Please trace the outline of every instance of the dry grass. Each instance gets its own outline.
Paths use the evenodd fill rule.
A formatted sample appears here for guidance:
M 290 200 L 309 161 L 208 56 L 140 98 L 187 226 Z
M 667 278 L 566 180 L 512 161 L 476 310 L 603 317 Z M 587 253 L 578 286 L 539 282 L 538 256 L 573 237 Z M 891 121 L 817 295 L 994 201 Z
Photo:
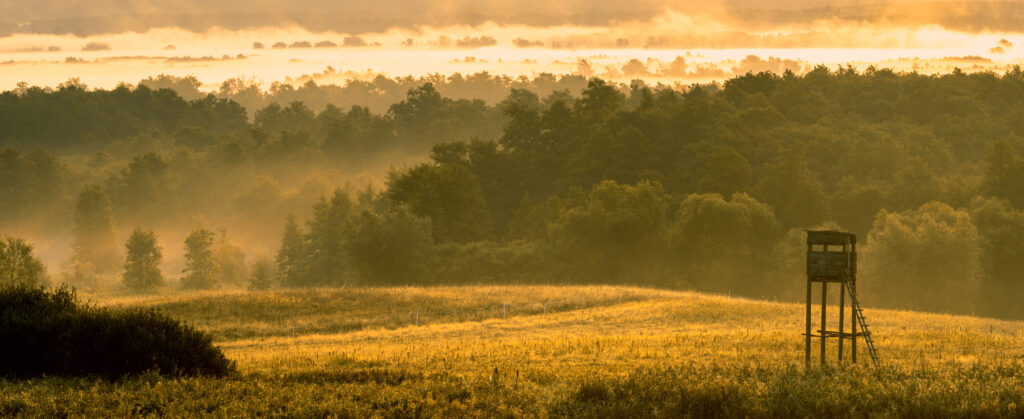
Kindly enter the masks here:
M 45 379 L 0 384 L 0 414 L 118 415 L 149 412 L 170 415 L 397 416 L 676 416 L 680 415 L 769 416 L 837 415 L 906 416 L 1021 416 L 1024 410 L 1024 359 L 1024 323 L 959 316 L 867 309 L 883 364 L 879 369 L 856 366 L 803 369 L 803 306 L 699 294 L 623 287 L 529 287 L 475 287 L 328 289 L 247 293 L 231 291 L 145 297 L 93 298 L 97 304 L 152 306 L 213 332 L 229 358 L 238 361 L 242 376 L 223 380 L 141 377 L 123 382 Z
M 90 300 L 99 305 L 120 307 L 135 306 L 152 307 L 172 316 L 190 321 L 222 340 L 277 336 L 301 336 L 313 334 L 331 334 L 373 329 L 395 329 L 408 326 L 480 321 L 489 319 L 562 312 L 590 307 L 608 306 L 625 302 L 669 298 L 674 294 L 668 291 L 623 287 L 565 287 L 525 286 L 521 287 L 473 286 L 474 287 L 326 288 L 303 290 L 259 291 L 227 290 L 144 296 L 91 296 Z

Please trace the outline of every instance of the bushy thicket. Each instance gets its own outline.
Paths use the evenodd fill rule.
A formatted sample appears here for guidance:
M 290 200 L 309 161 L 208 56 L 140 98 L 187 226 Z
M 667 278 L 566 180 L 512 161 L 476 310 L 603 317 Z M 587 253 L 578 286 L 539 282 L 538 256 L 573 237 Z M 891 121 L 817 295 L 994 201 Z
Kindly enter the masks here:
M 50 290 L 28 286 L 0 284 L 0 358 L 0 376 L 27 377 L 46 375 L 67 376 L 96 376 L 114 379 L 122 376 L 152 371 L 167 375 L 225 375 L 234 372 L 234 365 L 212 343 L 211 337 L 188 325 L 151 310 L 119 310 L 95 308 L 79 302 L 73 290 L 63 287 Z

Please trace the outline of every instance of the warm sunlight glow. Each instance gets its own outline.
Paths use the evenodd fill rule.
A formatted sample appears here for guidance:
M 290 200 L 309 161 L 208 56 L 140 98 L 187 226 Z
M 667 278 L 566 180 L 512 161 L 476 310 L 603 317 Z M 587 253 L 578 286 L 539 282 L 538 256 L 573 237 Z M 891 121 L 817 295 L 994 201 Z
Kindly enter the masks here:
M 717 81 L 750 71 L 806 71 L 816 65 L 866 67 L 873 66 L 926 73 L 948 72 L 954 69 L 1001 72 L 1024 61 L 1024 37 L 1017 33 L 960 31 L 933 24 L 922 25 L 826 19 L 753 28 L 726 18 L 669 11 L 647 20 L 596 26 L 573 25 L 541 26 L 489 22 L 477 25 L 425 26 L 355 34 L 335 31 L 315 32 L 295 25 L 237 30 L 214 28 L 200 33 L 174 28 L 154 28 L 141 33 L 132 32 L 91 36 L 16 34 L 0 38 L 0 88 L 13 88 L 18 82 L 54 86 L 74 76 L 89 86 L 109 88 L 123 82 L 134 83 L 153 74 L 194 75 L 210 89 L 229 78 L 244 76 L 268 84 L 312 78 L 319 83 L 342 83 L 348 79 L 384 74 L 393 76 L 487 72 L 514 76 L 544 73 L 593 75 L 615 80 L 642 79 L 655 82 L 684 83 Z
M 0 0 L 0 417 L 581 418 L 1024 417 L 1024 8 L 1022 0 L 144 0 Z

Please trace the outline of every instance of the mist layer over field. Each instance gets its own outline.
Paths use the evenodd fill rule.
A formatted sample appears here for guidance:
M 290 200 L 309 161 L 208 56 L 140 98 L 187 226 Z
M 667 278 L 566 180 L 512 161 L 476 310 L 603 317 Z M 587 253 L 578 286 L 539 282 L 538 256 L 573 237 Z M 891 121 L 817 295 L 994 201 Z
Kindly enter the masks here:
M 1024 39 L 1019 31 L 1020 7 L 1016 2 L 937 3 L 912 7 L 899 3 L 865 6 L 818 2 L 772 2 L 755 5 L 731 4 L 696 5 L 685 2 L 639 4 L 623 11 L 609 4 L 537 6 L 522 2 L 503 7 L 415 3 L 402 7 L 396 2 L 371 11 L 353 6 L 310 4 L 307 9 L 274 12 L 263 4 L 237 11 L 230 3 L 211 10 L 191 5 L 174 8 L 154 3 L 125 10 L 99 6 L 72 19 L 74 7 L 32 10 L 11 6 L 9 15 L 25 19 L 8 25 L 0 42 L 0 88 L 11 89 L 19 82 L 53 87 L 75 76 L 89 86 L 109 88 L 157 74 L 194 75 L 210 90 L 225 80 L 240 76 L 255 79 L 267 86 L 276 81 L 295 81 L 307 75 L 329 84 L 382 74 L 390 76 L 487 72 L 515 76 L 543 73 L 576 74 L 625 81 L 636 79 L 683 84 L 721 80 L 750 71 L 806 72 L 815 65 L 868 67 L 875 66 L 926 73 L 947 72 L 957 67 L 967 71 L 1002 71 L 1022 62 Z

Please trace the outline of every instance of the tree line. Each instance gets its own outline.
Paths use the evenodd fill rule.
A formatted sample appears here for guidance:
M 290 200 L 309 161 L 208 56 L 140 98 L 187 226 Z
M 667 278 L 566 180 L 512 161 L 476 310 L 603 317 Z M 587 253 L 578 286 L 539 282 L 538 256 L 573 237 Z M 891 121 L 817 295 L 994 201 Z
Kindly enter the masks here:
M 300 103 L 262 108 L 236 131 L 220 134 L 218 128 L 180 127 L 148 153 L 136 155 L 101 185 L 119 219 L 146 213 L 153 220 L 183 202 L 203 202 L 185 187 L 184 199 L 169 190 L 189 184 L 189 176 L 272 174 L 276 163 L 288 159 L 320 167 L 358 165 L 373 150 L 414 149 L 429 153 L 429 162 L 394 168 L 380 190 L 341 189 L 265 213 L 262 219 L 280 227 L 276 258 L 249 264 L 251 282 L 264 286 L 486 282 L 598 282 L 693 288 L 772 298 L 798 298 L 802 283 L 802 228 L 843 228 L 862 237 L 862 293 L 872 304 L 1017 317 L 1024 315 L 1010 297 L 1024 289 L 1017 273 L 1024 247 L 1016 238 L 1024 235 L 1024 191 L 1017 180 L 1024 174 L 1024 107 L 1024 73 L 1017 67 L 1003 74 L 954 72 L 936 77 L 871 68 L 862 71 L 819 67 L 804 75 L 763 73 L 736 77 L 719 86 L 692 86 L 686 89 L 610 84 L 593 78 L 578 95 L 556 91 L 545 96 L 517 88 L 498 104 L 445 98 L 430 83 L 411 89 L 383 115 L 357 105 L 346 111 L 328 106 L 318 113 Z M 46 152 L 27 153 L 8 148 L 8 158 L 44 171 L 60 158 Z
M 301 102 L 319 113 L 330 105 L 344 109 L 357 105 L 366 108 L 375 113 L 384 113 L 394 104 L 404 99 L 408 91 L 429 83 L 443 96 L 456 100 L 482 100 L 490 105 L 500 102 L 514 89 L 528 90 L 543 97 L 557 91 L 563 91 L 576 96 L 587 86 L 588 78 L 580 75 L 556 75 L 544 72 L 531 78 L 526 76 L 513 77 L 483 72 L 468 74 L 455 73 L 450 75 L 433 74 L 419 77 L 391 77 L 377 75 L 370 78 L 363 74 L 345 74 L 329 69 L 322 73 L 300 78 L 292 82 L 275 82 L 265 87 L 254 79 L 236 78 L 225 80 L 212 93 L 218 98 L 232 100 L 253 111 L 275 104 L 286 106 L 291 103 Z M 170 75 L 160 75 L 143 79 L 138 83 L 154 90 L 171 89 L 187 100 L 199 99 L 211 94 L 202 90 L 200 81 L 193 76 L 178 77 Z M 315 80 L 346 78 L 342 85 L 319 82 Z

